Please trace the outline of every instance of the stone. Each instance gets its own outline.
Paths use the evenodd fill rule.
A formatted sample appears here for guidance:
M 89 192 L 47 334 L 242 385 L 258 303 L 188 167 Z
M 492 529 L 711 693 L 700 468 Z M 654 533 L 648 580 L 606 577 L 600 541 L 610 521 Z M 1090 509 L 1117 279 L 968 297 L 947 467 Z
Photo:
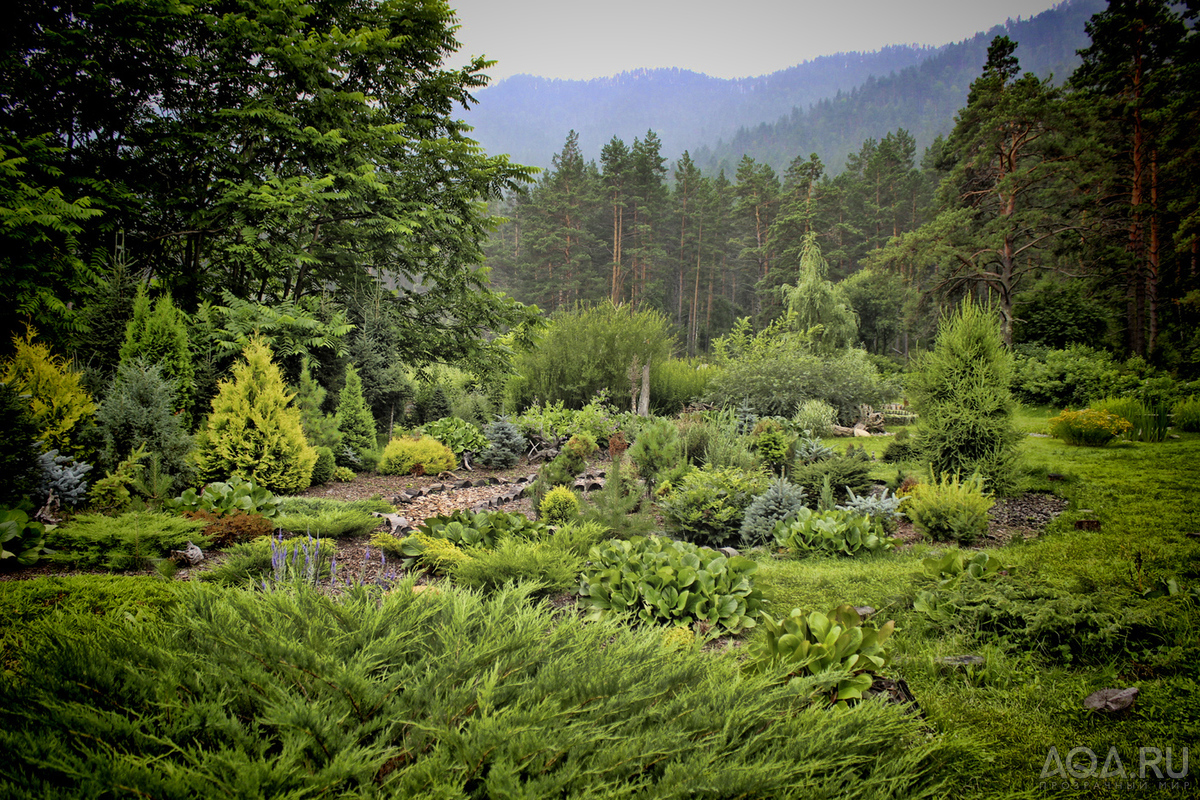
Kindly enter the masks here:
M 966 669 L 985 665 L 985 659 L 979 656 L 966 654 L 968 655 L 951 656 L 943 657 L 937 659 L 937 663 L 943 670 L 947 671 L 961 669 Z
M 1135 686 L 1123 689 L 1110 688 L 1097 691 L 1085 698 L 1083 702 L 1084 707 L 1097 713 L 1113 716 L 1122 716 L 1134 707 L 1139 690 Z
M 876 609 L 870 606 L 853 606 L 854 609 L 862 619 L 868 618 L 876 613 Z
M 731 547 L 724 547 L 719 549 L 718 553 L 719 552 L 726 557 L 731 558 L 739 555 L 739 552 L 735 549 Z

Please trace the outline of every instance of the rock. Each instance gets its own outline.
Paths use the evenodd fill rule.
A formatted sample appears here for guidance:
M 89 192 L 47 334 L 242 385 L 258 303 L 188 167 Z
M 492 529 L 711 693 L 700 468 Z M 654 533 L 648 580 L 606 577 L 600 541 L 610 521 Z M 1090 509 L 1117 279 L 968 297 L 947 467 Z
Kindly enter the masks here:
M 392 514 L 377 512 L 373 512 L 372 515 L 383 519 L 386 523 L 390 532 L 394 533 L 408 530 L 411 526 L 408 519 L 397 514 Z
M 735 549 L 731 547 L 725 547 L 718 549 L 720 553 L 728 558 L 731 558 L 739 555 L 739 552 Z
M 1116 717 L 1122 716 L 1134 707 L 1139 690 L 1135 687 L 1131 687 L 1124 689 L 1103 689 L 1093 693 L 1084 699 L 1083 703 L 1084 707 L 1095 712 Z
M 1088 531 L 1100 531 L 1102 526 L 1100 520 L 1090 519 L 1081 519 L 1075 521 L 1074 526 L 1075 530 Z
M 1064 474 L 1053 472 L 1051 472 L 1046 475 L 1048 481 L 1062 481 L 1066 480 L 1066 476 Z
M 968 654 L 964 655 L 943 657 L 936 660 L 936 662 L 943 671 L 951 671 L 961 669 L 967 669 L 984 665 L 986 660 L 981 657 Z
M 170 554 L 171 559 L 181 566 L 196 566 L 204 559 L 204 555 L 200 548 L 188 540 L 185 550 L 179 551 L 171 551 Z
M 876 609 L 870 606 L 854 606 L 853 608 L 860 617 L 864 619 L 868 618 L 876 613 Z

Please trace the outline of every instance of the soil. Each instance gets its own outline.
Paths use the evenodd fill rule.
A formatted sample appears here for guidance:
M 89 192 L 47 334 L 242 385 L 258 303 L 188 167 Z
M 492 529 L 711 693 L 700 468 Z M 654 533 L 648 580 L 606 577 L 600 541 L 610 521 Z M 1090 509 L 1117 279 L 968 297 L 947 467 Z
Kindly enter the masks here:
M 530 465 L 524 459 L 517 467 L 501 470 L 460 470 L 435 476 L 387 476 L 364 473 L 347 483 L 336 482 L 308 489 L 301 496 L 341 500 L 382 499 L 396 506 L 398 515 L 409 525 L 415 526 L 427 518 L 460 509 L 491 508 L 536 517 L 530 498 L 503 500 L 501 496 L 521 487 L 518 482 L 535 474 L 538 464 Z M 1029 493 L 1018 497 L 998 499 L 990 514 L 991 522 L 988 535 L 978 546 L 991 547 L 1003 545 L 1016 538 L 1027 539 L 1034 537 L 1067 506 L 1067 501 L 1051 494 Z M 378 550 L 370 550 L 369 535 L 336 540 L 336 557 L 340 575 L 370 582 L 401 576 L 400 566 L 383 561 Z M 81 569 L 58 563 L 44 561 L 30 567 L 0 570 L 0 581 L 93 573 L 106 574 L 106 570 L 94 568 Z M 206 559 L 195 567 L 179 569 L 174 574 L 175 580 L 190 580 L 221 562 L 223 553 L 206 553 Z M 908 547 L 922 540 L 909 522 L 902 522 L 896 534 L 902 541 L 901 547 Z M 603 471 L 606 463 L 599 461 L 589 466 L 589 472 Z M 381 518 L 378 531 L 390 531 L 390 522 Z M 125 574 L 155 574 L 153 567 Z M 486 485 L 452 488 L 463 481 Z

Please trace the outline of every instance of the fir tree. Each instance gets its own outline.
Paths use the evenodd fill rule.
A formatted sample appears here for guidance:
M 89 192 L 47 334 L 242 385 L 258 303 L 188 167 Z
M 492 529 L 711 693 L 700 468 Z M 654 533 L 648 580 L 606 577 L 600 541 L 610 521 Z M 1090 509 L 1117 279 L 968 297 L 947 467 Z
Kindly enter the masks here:
M 295 399 L 295 403 L 300 412 L 301 423 L 308 441 L 315 446 L 328 448 L 336 453 L 341 447 L 341 435 L 338 429 L 338 418 L 333 414 L 326 413 L 322 410 L 328 392 L 312 375 L 306 359 L 302 365 Z
M 1012 356 L 1003 345 L 999 313 L 980 306 L 968 298 L 955 312 L 940 323 L 935 348 L 920 359 L 908 385 L 909 395 L 921 416 L 920 447 L 926 463 L 930 463 L 934 479 L 944 472 L 968 477 L 977 470 L 993 490 L 1002 494 L 1014 488 L 1016 449 L 1021 437 L 1013 422 L 1015 404 L 1010 391 Z
M 191 471 L 186 458 L 192 443 L 180 416 L 174 413 L 175 401 L 174 383 L 163 375 L 162 367 L 139 358 L 122 363 L 104 400 L 97 411 L 97 418 L 104 440 L 104 463 L 109 470 L 116 469 L 119 463 L 140 447 L 159 456 L 159 468 L 163 472 L 186 483 Z
M 233 367 L 233 378 L 222 382 L 212 403 L 212 412 L 198 436 L 195 459 L 201 479 L 208 481 L 224 479 L 236 474 L 274 492 L 298 492 L 309 486 L 317 454 L 305 438 L 300 419 L 300 410 L 290 403 L 293 396 L 287 393 L 279 368 L 273 363 L 271 349 L 260 339 L 254 338 L 246 348 L 240 362 Z
M 348 365 L 346 372 L 346 381 L 340 394 L 336 418 L 343 448 L 348 449 L 352 452 L 355 459 L 360 459 L 364 453 L 375 450 L 377 445 L 375 420 L 364 398 L 362 384 L 358 371 L 353 365 Z
M 182 412 L 189 417 L 194 388 L 194 366 L 189 344 L 187 319 L 181 310 L 176 307 L 169 294 L 161 296 L 152 306 L 146 291 L 141 287 L 134 302 L 133 315 L 126 328 L 125 340 L 120 351 L 120 359 L 122 364 L 139 357 L 161 365 L 164 376 L 175 382 L 175 410 Z

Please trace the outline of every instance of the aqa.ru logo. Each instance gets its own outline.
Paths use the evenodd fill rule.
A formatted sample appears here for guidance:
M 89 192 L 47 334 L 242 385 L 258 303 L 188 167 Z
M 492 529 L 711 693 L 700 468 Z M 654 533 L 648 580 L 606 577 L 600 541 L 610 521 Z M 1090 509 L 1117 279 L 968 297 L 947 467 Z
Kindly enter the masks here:
M 1129 775 L 1115 747 L 1110 747 L 1102 765 L 1096 753 L 1088 747 L 1075 747 L 1067 753 L 1065 759 L 1060 758 L 1057 748 L 1051 746 L 1043 766 L 1040 777 L 1043 781 L 1053 778 L 1074 779 L 1130 780 L 1133 776 Z M 1188 748 L 1184 748 L 1178 753 L 1173 753 L 1171 748 L 1162 749 L 1155 747 L 1142 747 L 1138 749 L 1137 780 L 1148 781 L 1148 772 L 1156 779 L 1161 780 L 1165 778 L 1182 779 L 1188 775 Z M 1178 770 L 1175 769 L 1175 756 L 1179 756 Z

